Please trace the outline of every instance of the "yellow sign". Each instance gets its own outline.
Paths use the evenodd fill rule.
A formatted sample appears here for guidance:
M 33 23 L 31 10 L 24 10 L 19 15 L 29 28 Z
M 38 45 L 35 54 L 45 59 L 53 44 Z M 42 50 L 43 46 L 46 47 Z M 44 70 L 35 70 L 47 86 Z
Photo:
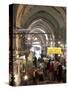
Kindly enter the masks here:
M 48 55 L 53 54 L 62 54 L 62 51 L 60 47 L 48 47 L 47 50 L 47 54 L 50 54 Z

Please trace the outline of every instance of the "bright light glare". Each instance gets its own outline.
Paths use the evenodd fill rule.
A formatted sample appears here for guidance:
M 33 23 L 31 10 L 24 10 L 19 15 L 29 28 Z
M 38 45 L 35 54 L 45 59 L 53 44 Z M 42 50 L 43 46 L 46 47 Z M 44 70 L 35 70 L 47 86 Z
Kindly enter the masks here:
M 30 36 L 29 38 L 28 36 L 28 40 L 31 40 Z
M 59 45 L 63 48 L 65 46 L 62 44 Z
M 37 38 L 33 39 L 36 40 L 37 40 Z
M 20 57 L 20 59 L 24 59 L 25 61 L 25 58 L 26 60 L 25 55 L 24 55 Z
M 28 78 L 28 76 L 26 74 L 24 77 L 24 80 L 27 80 Z
M 40 47 L 39 42 L 33 42 L 34 46 L 33 44 L 31 50 L 35 52 L 35 55 L 37 59 L 41 57 L 40 54 L 41 56 L 41 45 Z M 37 47 L 40 49 L 38 50 L 34 49 Z M 36 45 L 37 44 L 39 45 Z
M 61 54 L 57 55 L 60 56 L 60 55 Z
M 62 42 L 58 41 L 58 45 L 59 44 Z
M 19 55 L 17 55 L 17 58 L 19 58 Z

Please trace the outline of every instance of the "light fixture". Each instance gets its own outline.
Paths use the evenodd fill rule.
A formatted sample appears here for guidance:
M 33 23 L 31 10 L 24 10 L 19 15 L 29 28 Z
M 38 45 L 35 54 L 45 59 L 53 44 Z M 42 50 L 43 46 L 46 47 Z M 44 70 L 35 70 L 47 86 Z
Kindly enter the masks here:
M 35 40 L 37 40 L 36 36 L 34 39 Z
M 60 54 L 57 55 L 60 57 Z
M 58 45 L 59 44 L 62 42 L 58 41 Z
M 28 80 L 28 76 L 26 74 L 24 77 L 24 80 Z
M 16 55 L 17 58 L 19 58 L 19 55 Z
M 59 45 L 63 48 L 64 48 L 64 45 L 62 44 Z
M 30 36 L 29 38 L 28 36 L 28 40 L 31 40 Z

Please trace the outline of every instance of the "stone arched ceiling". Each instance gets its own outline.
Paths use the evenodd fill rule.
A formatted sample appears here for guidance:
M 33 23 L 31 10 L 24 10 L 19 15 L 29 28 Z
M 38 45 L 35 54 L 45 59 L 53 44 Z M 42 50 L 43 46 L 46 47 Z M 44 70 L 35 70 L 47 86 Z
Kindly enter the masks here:
M 54 33 L 56 38 L 61 39 L 65 41 L 66 37 L 66 8 L 64 7 L 60 7 L 46 6 L 39 6 L 33 5 L 35 6 L 31 5 L 17 5 L 16 9 L 17 7 L 16 12 L 16 27 L 19 28 L 26 28 L 27 29 L 31 23 L 35 20 L 40 19 L 40 18 L 47 23 L 48 23 L 49 27 L 50 26 Z

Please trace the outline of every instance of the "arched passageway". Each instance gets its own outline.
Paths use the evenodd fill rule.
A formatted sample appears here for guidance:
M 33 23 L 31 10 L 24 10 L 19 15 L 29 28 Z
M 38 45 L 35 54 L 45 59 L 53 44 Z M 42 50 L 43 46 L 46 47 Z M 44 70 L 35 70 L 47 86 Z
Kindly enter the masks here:
M 14 8 L 13 13 L 13 19 L 14 17 L 13 26 L 14 30 L 13 31 L 14 35 L 13 33 L 13 53 L 14 65 L 13 70 L 14 68 L 14 75 L 16 76 L 15 80 L 16 79 L 18 83 L 16 83 L 16 85 L 20 85 L 20 84 L 24 85 L 23 82 L 24 72 L 26 76 L 27 75 L 24 79 L 26 79 L 27 80 L 29 76 L 29 80 L 27 85 L 32 84 L 36 84 L 45 83 L 43 84 L 47 83 L 47 79 L 50 84 L 51 82 L 49 81 L 51 81 L 55 83 L 58 81 L 54 82 L 54 79 L 56 78 L 52 78 L 51 75 L 54 76 L 53 73 L 50 73 L 49 75 L 51 76 L 46 76 L 48 75 L 48 71 L 47 65 L 49 59 L 52 59 L 53 62 L 55 58 L 55 55 L 48 55 L 47 53 L 48 47 L 59 47 L 63 50 L 62 52 L 64 53 L 66 49 L 66 8 L 64 7 L 60 7 L 46 6 L 29 5 L 16 5 L 12 8 Z M 38 78 L 40 78 L 40 74 L 41 73 L 43 73 L 43 75 L 41 75 L 41 77 L 45 77 L 42 80 L 38 79 L 38 82 L 37 83 L 32 80 L 31 76 L 31 69 L 33 74 L 33 71 L 38 71 L 39 75 L 39 77 Z M 40 82 L 41 80 L 43 82 Z M 59 55 L 61 56 L 63 55 Z M 62 58 L 64 57 L 60 57 Z M 64 82 L 63 80 L 62 82 Z M 62 64 L 62 61 L 61 62 Z

